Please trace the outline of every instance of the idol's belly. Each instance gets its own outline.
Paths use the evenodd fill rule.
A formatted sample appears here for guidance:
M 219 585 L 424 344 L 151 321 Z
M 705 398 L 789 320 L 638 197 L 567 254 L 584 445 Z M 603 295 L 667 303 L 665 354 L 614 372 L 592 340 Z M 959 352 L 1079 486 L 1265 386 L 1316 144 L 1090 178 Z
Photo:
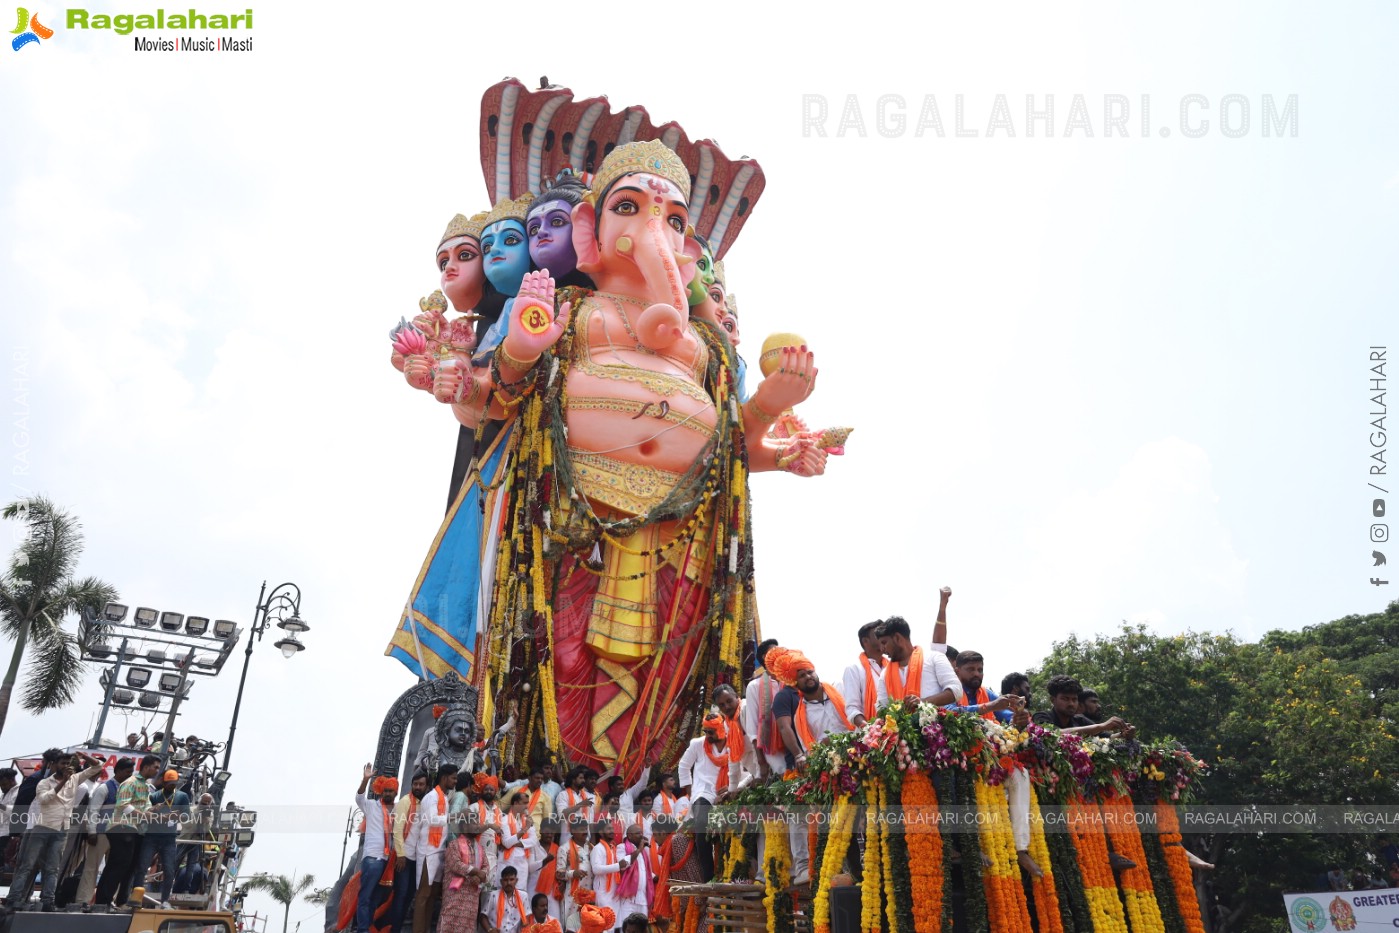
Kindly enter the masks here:
M 602 455 L 621 462 L 684 475 L 706 449 L 714 434 L 717 414 L 714 405 L 702 388 L 685 377 L 635 368 L 606 367 L 607 376 L 573 369 L 568 375 L 566 385 L 568 440 L 571 451 Z

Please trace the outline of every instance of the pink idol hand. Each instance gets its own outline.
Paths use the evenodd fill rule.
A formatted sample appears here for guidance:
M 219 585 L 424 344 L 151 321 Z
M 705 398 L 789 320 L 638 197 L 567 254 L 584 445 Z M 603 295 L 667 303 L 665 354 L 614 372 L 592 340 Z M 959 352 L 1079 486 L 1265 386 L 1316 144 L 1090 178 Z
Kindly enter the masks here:
M 430 390 L 433 382 L 433 361 L 425 355 L 413 355 L 406 357 L 402 371 L 408 383 L 415 388 L 426 391 Z
M 763 410 L 770 412 L 781 412 L 792 408 L 808 398 L 814 389 L 818 371 L 814 362 L 814 354 L 804 348 L 786 347 L 782 351 L 778 370 L 765 378 L 755 393 Z
M 512 307 L 512 316 L 504 342 L 508 356 L 524 362 L 531 362 L 555 344 L 568 324 L 570 304 L 566 302 L 554 314 L 555 283 L 545 270 L 526 274 Z

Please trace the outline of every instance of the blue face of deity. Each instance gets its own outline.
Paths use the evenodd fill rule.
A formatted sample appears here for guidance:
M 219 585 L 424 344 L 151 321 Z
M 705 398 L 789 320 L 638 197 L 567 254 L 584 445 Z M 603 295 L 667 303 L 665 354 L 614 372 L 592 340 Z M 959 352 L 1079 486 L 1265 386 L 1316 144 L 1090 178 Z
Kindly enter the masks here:
M 486 228 L 481 236 L 482 259 L 486 277 L 497 290 L 506 295 L 512 296 L 517 294 L 523 278 L 530 269 L 529 247 L 523 224 L 515 219 L 499 221 Z

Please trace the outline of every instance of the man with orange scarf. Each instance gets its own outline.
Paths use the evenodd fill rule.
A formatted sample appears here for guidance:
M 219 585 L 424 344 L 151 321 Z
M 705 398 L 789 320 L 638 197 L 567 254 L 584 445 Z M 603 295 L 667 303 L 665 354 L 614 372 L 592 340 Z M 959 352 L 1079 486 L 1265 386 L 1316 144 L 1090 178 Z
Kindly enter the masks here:
M 858 638 L 862 650 L 855 663 L 846 668 L 842 680 L 843 693 L 846 699 L 845 710 L 847 717 L 856 728 L 863 727 L 868 719 L 873 718 L 878 702 L 877 684 L 883 675 L 885 658 L 880 647 L 878 632 L 883 620 L 876 620 L 859 627 Z
M 380 882 L 393 861 L 393 812 L 398 790 L 398 782 L 394 777 L 381 776 L 375 777 L 373 764 L 365 763 L 361 782 L 355 796 L 355 802 L 364 817 L 364 842 L 360 868 L 358 900 L 355 916 L 354 933 L 369 933 L 374 910 L 383 899 Z M 365 794 L 366 789 L 372 789 L 372 797 Z
M 772 773 L 783 774 L 785 749 L 771 712 L 772 704 L 781 686 L 766 669 L 766 656 L 777 644 L 776 639 L 767 639 L 759 644 L 756 651 L 756 669 L 746 688 L 742 714 L 744 729 L 758 757 L 759 768 L 758 777 L 765 781 Z
M 418 858 L 417 869 L 418 875 L 413 916 L 413 933 L 427 933 L 431 926 L 433 914 L 441 898 L 444 854 L 447 837 L 450 800 L 454 793 L 457 780 L 457 767 L 445 762 L 438 768 L 438 784 L 425 795 L 418 808 L 418 819 L 412 830 L 413 846 Z
M 813 663 L 801 652 L 795 649 L 775 648 L 768 653 L 768 669 L 784 687 L 773 702 L 773 709 L 784 744 L 788 770 L 804 768 L 806 751 L 829 734 L 851 731 L 853 727 L 845 712 L 845 699 L 837 688 L 818 679 Z M 806 827 L 795 821 L 788 832 L 793 858 L 792 877 L 794 885 L 809 881 L 809 857 Z
M 678 765 L 679 779 L 683 791 L 690 799 L 694 826 L 696 857 L 706 882 L 714 877 L 714 859 L 713 842 L 708 829 L 708 818 L 713 805 L 722 802 L 743 786 L 743 776 L 739 761 L 732 757 L 727 743 L 728 731 L 726 720 L 716 711 L 711 711 L 702 721 L 703 736 L 691 740 Z
M 877 685 L 879 707 L 892 700 L 920 700 L 937 705 L 944 705 L 961 700 L 962 694 L 961 685 L 945 653 L 934 651 L 925 655 L 923 649 L 912 644 L 910 627 L 902 617 L 894 616 L 885 620 L 879 630 L 880 647 L 889 661 Z

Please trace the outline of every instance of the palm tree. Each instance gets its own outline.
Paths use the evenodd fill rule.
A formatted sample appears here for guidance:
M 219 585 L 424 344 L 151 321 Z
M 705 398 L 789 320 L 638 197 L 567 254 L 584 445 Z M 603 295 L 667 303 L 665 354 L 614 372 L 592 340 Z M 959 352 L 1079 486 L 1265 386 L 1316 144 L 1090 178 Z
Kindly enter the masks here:
M 114 587 L 94 577 L 75 579 L 73 573 L 83 546 L 80 524 L 43 496 L 11 503 L 1 513 L 5 519 L 18 518 L 28 526 L 27 534 L 14 554 L 9 568 L 0 575 L 0 632 L 15 640 L 13 654 L 0 689 L 0 732 L 4 727 L 20 665 L 27 648 L 32 648 L 26 687 L 19 702 L 23 709 L 37 714 L 72 702 L 87 667 L 80 654 L 84 639 L 102 633 L 101 623 L 83 622 L 77 635 L 62 628 L 69 614 L 86 612 L 98 620 L 106 603 L 119 598 Z
M 293 884 L 292 877 L 262 873 L 251 877 L 246 883 L 247 889 L 264 891 L 275 901 L 284 906 L 284 922 L 283 933 L 287 932 L 290 908 L 296 899 L 314 884 L 314 877 L 309 874 L 304 875 L 301 879 Z

